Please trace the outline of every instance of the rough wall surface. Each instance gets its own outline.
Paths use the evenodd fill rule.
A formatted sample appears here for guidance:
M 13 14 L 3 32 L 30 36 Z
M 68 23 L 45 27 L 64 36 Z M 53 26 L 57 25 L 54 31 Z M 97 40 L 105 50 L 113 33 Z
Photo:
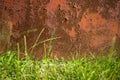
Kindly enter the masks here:
M 15 47 L 15 45 L 18 41 L 20 44 L 20 46 L 23 46 L 23 35 L 27 35 L 27 45 L 29 49 L 33 44 L 38 36 L 39 32 L 44 28 L 45 28 L 45 30 L 41 36 L 40 41 L 44 40 L 49 38 L 52 32 L 55 31 L 55 32 L 54 36 L 58 36 L 61 37 L 61 38 L 54 41 L 52 52 L 56 55 L 61 56 L 67 57 L 72 52 L 78 51 L 79 53 L 84 52 L 88 53 L 90 51 L 98 53 L 98 52 L 103 51 L 107 51 L 110 47 L 112 43 L 112 40 L 115 36 L 116 40 L 117 47 L 119 47 L 120 39 L 120 0 L 1 0 L 0 3 L 0 28 L 1 32 L 0 34 L 3 35 L 2 31 L 3 32 L 8 32 L 12 31 L 12 34 L 3 33 L 10 36 L 10 41 L 8 41 L 9 39 L 7 36 L 7 40 L 2 39 L 1 37 L 1 41 L 7 41 L 6 42 L 6 44 L 2 44 L 2 42 L 0 44 L 1 49 L 4 47 L 2 46 L 10 43 L 10 47 Z M 33 51 L 35 56 L 40 57 L 43 55 L 43 44 L 39 44 Z M 7 29 L 3 29 L 3 25 L 7 27 Z M 21 47 L 21 50 L 24 50 L 24 47 Z

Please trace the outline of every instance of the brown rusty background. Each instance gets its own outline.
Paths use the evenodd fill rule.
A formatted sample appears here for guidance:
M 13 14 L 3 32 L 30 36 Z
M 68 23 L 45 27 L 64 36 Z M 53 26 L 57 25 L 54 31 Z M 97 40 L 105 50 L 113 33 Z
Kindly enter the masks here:
M 87 53 L 91 51 L 94 52 L 98 53 L 102 51 L 107 51 L 110 47 L 112 43 L 112 40 L 115 36 L 116 40 L 116 45 L 118 49 L 120 42 L 120 0 L 0 0 L 0 25 L 1 35 L 3 35 L 2 31 L 3 32 L 8 32 L 12 31 L 12 34 L 10 35 L 6 33 L 5 34 L 5 35 L 9 35 L 11 37 L 10 44 L 11 49 L 15 49 L 16 43 L 19 42 L 21 47 L 21 51 L 22 53 L 24 49 L 23 38 L 23 34 L 27 36 L 27 45 L 29 49 L 32 46 L 36 39 L 40 31 L 44 28 L 45 28 L 45 30 L 41 36 L 40 41 L 44 40 L 49 38 L 54 29 L 55 31 L 54 37 L 55 36 L 61 37 L 61 38 L 54 41 L 52 52 L 54 55 L 58 55 L 59 57 L 63 56 L 66 57 L 70 55 L 70 52 L 74 52 L 77 51 L 80 53 L 85 52 Z M 37 57 L 41 57 L 43 54 L 43 44 L 41 44 L 35 48 L 34 53 L 31 54 Z M 7 39 L 3 38 L 2 37 L 0 45 L 2 51 L 8 43 Z M 3 29 L 3 26 L 5 26 L 8 28 Z M 34 30 L 28 33 L 29 30 Z M 6 44 L 1 44 L 4 42 Z M 33 31 L 36 30 L 38 31 Z

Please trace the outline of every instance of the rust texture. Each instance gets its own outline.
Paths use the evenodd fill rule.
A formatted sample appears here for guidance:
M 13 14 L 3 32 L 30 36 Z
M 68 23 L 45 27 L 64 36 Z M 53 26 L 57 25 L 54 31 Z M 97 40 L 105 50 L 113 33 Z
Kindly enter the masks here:
M 55 31 L 54 36 L 61 37 L 61 38 L 54 41 L 52 51 L 53 55 L 58 55 L 58 57 L 68 57 L 70 54 L 70 52 L 74 52 L 78 51 L 81 55 L 83 51 L 84 52 L 88 53 L 91 51 L 97 53 L 101 52 L 102 51 L 106 51 L 111 47 L 113 38 L 116 38 L 116 43 L 115 41 L 116 48 L 119 48 L 120 40 L 120 0 L 1 0 L 0 3 L 0 35 L 4 35 L 8 37 L 1 38 L 3 37 L 0 38 L 1 43 L 0 44 L 1 50 L 4 50 L 8 44 L 11 49 L 15 49 L 16 45 L 16 43 L 20 43 L 21 51 L 22 52 L 24 52 L 24 48 L 23 43 L 24 41 L 23 36 L 26 35 L 27 37 L 27 45 L 29 49 L 34 43 L 40 31 L 44 28 L 45 28 L 45 30 L 41 36 L 39 40 L 40 41 L 50 38 L 51 34 Z M 33 55 L 39 58 L 43 56 L 43 44 L 39 44 L 34 50 L 32 54 Z M 49 48 L 49 42 L 46 43 L 46 48 Z M 4 32 L 9 32 L 7 33 L 2 33 Z M 4 42 L 6 44 L 1 44 Z M 10 39 L 9 41 L 9 37 L 10 35 Z

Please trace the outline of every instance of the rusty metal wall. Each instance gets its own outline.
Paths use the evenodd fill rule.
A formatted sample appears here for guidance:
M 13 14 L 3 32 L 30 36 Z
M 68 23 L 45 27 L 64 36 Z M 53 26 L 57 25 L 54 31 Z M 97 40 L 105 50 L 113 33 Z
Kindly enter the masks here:
M 11 47 L 13 47 L 14 48 L 16 43 L 19 42 L 21 47 L 21 50 L 24 50 L 23 43 L 23 37 L 22 33 L 31 30 L 34 32 L 26 33 L 23 34 L 27 36 L 27 47 L 31 47 L 35 41 L 40 31 L 44 28 L 45 28 L 45 30 L 41 36 L 40 41 L 44 40 L 49 38 L 54 29 L 56 31 L 55 32 L 54 36 L 58 36 L 61 37 L 61 38 L 54 41 L 52 52 L 55 53 L 52 55 L 58 55 L 59 57 L 63 56 L 66 57 L 70 55 L 70 52 L 73 52 L 78 51 L 81 55 L 83 51 L 84 52 L 89 53 L 90 51 L 98 53 L 102 51 L 107 51 L 110 47 L 112 43 L 112 39 L 116 36 L 116 43 L 117 47 L 119 47 L 120 39 L 120 0 L 1 0 L 0 3 L 0 27 L 2 31 L 2 24 L 5 23 L 7 28 L 3 31 L 9 30 L 8 29 L 12 31 L 12 34 L 8 36 L 12 37 L 11 38 Z M 41 57 L 43 54 L 43 44 L 40 44 L 40 45 L 36 47 L 34 51 L 34 55 L 37 57 Z M 1 48 L 4 45 L 0 45 Z M 37 30 L 37 31 L 33 31 L 35 30 Z

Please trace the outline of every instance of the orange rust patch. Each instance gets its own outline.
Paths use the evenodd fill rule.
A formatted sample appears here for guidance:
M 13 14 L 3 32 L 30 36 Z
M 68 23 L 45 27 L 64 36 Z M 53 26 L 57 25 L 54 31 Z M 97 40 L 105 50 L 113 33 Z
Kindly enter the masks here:
M 114 20 L 109 20 L 108 26 L 107 26 L 109 30 L 110 28 L 111 34 L 115 34 L 119 33 L 119 28 L 118 21 Z
M 74 28 L 73 26 L 71 31 L 68 31 L 69 35 L 71 38 L 75 38 L 76 36 L 75 26 Z
M 75 38 L 77 33 L 76 33 L 74 25 L 71 30 L 67 29 L 64 29 L 67 34 L 72 38 Z
M 51 3 L 47 4 L 46 8 L 48 12 L 52 12 L 50 11 L 55 12 L 57 9 L 59 5 L 61 10 L 65 10 L 65 11 L 69 10 L 69 6 L 67 5 L 67 1 L 65 0 L 50 0 L 50 2 Z
M 11 31 L 13 29 L 13 25 L 12 21 L 8 21 L 8 25 L 7 23 L 8 26 L 7 26 Z
M 89 14 L 84 14 L 79 24 L 83 30 L 88 31 L 86 32 L 90 31 L 91 27 L 90 27 L 92 23 L 92 26 L 97 27 L 97 25 L 101 25 L 100 26 L 105 24 L 107 21 L 101 17 L 101 15 L 97 13 L 90 13 L 92 14 L 87 13 Z
M 69 9 L 69 7 L 66 0 L 50 0 L 50 1 L 46 6 L 47 14 L 47 18 L 45 22 L 49 28 L 56 28 L 54 27 L 58 26 L 57 19 L 56 21 L 57 18 L 55 14 L 55 13 L 59 7 L 60 10 L 68 11 Z
M 119 31 L 118 26 L 118 21 L 114 19 L 109 19 L 109 20 L 102 18 L 102 16 L 98 13 L 90 13 L 88 12 L 84 14 L 80 22 L 78 23 L 81 27 L 81 29 L 85 31 L 91 35 L 91 37 L 89 41 L 90 41 L 90 46 L 96 49 L 97 48 L 99 47 L 111 45 L 112 38 L 119 32 L 118 29 Z

